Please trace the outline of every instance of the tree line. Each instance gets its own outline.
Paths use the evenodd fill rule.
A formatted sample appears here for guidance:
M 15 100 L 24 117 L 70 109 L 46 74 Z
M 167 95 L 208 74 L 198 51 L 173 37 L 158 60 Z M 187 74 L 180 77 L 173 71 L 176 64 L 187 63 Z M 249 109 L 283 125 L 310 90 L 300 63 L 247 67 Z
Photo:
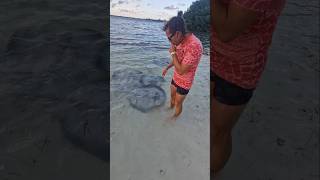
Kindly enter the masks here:
M 185 20 L 187 29 L 194 32 L 209 32 L 210 28 L 210 1 L 208 0 L 198 0 L 194 2 L 191 5 L 183 15 L 183 17 Z

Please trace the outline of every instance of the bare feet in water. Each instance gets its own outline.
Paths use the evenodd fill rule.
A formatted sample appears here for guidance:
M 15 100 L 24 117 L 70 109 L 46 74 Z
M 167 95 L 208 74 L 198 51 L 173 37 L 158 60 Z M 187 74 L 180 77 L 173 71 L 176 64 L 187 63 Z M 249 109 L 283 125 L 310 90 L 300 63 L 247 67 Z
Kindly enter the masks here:
M 175 115 L 171 116 L 171 120 L 176 121 L 179 116 L 180 115 L 173 114 Z
M 171 115 L 168 114 L 168 115 L 165 119 L 166 122 L 171 123 L 176 122 L 176 121 L 178 117 L 179 116 Z M 169 108 L 168 107 L 168 109 L 169 109 Z
M 166 109 L 169 110 L 175 109 L 174 108 L 174 104 L 170 103 L 169 104 Z

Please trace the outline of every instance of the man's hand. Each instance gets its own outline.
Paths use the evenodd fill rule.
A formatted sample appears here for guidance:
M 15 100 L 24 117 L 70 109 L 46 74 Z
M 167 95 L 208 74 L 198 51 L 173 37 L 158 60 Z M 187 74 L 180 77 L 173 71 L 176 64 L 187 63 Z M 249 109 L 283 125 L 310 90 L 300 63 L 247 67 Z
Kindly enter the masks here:
M 162 73 L 162 77 L 166 77 L 165 76 L 168 70 L 166 66 L 164 69 L 163 67 Z
M 162 73 L 163 78 L 164 77 L 169 69 L 174 66 L 173 63 L 173 61 L 171 61 L 169 65 L 163 68 Z
M 176 46 L 172 44 L 171 45 L 171 46 L 169 50 L 170 54 L 171 53 L 176 51 Z

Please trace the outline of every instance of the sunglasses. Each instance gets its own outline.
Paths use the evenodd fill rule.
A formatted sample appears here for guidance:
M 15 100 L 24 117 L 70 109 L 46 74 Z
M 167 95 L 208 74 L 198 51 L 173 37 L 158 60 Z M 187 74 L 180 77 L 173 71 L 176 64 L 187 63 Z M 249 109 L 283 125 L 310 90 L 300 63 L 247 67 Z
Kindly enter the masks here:
M 174 33 L 169 36 L 171 37 L 168 37 L 168 40 L 171 41 L 173 36 L 174 36 L 175 33 Z

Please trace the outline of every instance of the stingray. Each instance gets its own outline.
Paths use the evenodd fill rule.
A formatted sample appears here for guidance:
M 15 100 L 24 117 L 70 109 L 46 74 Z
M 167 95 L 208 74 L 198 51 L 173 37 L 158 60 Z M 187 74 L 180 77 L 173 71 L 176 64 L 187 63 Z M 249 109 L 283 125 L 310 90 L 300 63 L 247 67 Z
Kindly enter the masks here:
M 131 106 L 134 108 L 139 110 L 143 112 L 147 112 L 156 107 L 163 105 L 166 99 L 166 95 L 164 90 L 161 88 L 157 86 L 145 86 L 147 87 L 138 88 L 133 90 L 130 94 L 128 98 Z
M 131 92 L 134 89 L 142 86 L 141 82 L 139 81 L 143 75 L 143 72 L 133 69 L 126 69 L 122 70 L 118 70 L 113 73 L 111 81 L 111 86 L 117 90 L 118 92 L 127 93 Z
M 164 81 L 163 77 L 159 76 L 149 75 L 143 75 L 142 77 L 141 75 L 140 82 L 142 85 L 143 86 L 156 86 L 160 87 L 162 83 L 163 81 L 164 83 Z
M 147 75 L 140 71 L 135 69 L 125 69 L 121 70 L 118 70 L 113 73 L 111 86 L 115 88 L 118 92 L 127 93 L 129 94 L 128 97 L 129 102 L 132 107 L 142 112 L 147 112 L 155 108 L 163 105 L 166 99 L 166 95 L 165 91 L 161 87 L 161 85 L 164 81 L 163 77 L 155 75 Z

